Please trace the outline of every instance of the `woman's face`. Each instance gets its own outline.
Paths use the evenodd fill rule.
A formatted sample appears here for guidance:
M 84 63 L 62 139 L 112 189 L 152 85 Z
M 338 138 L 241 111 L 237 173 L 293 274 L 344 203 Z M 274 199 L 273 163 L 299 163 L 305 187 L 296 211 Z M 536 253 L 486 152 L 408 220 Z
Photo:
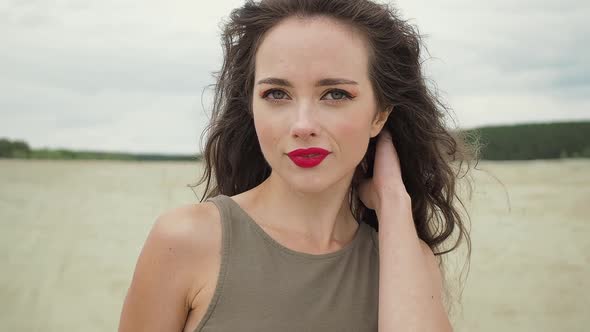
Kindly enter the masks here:
M 297 192 L 321 192 L 338 183 L 349 184 L 355 169 L 362 159 L 367 149 L 369 140 L 380 132 L 388 113 L 377 111 L 375 98 L 368 74 L 368 50 L 362 35 L 349 26 L 328 18 L 301 19 L 297 18 L 288 18 L 266 33 L 256 55 L 253 101 L 253 113 L 255 126 L 262 152 L 273 171 Z M 288 154 L 297 149 L 304 149 L 316 147 L 329 151 L 328 155 L 317 166 L 309 167 L 310 161 L 302 157 L 294 161 Z M 299 160 L 308 166 L 298 166 Z

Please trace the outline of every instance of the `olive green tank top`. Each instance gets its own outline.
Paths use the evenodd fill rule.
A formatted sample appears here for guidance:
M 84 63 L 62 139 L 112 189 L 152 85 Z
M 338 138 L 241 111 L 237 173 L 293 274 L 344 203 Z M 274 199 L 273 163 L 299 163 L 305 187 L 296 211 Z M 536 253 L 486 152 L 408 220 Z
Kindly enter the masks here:
M 222 332 L 239 331 L 243 332 L 336 331 L 377 332 L 379 264 L 376 233 L 368 224 L 361 222 L 352 241 L 338 251 L 324 254 L 312 254 L 294 251 L 278 243 L 255 222 L 231 197 L 221 195 L 207 199 L 216 205 L 221 215 L 222 231 L 221 265 L 214 294 L 205 314 L 194 332 Z

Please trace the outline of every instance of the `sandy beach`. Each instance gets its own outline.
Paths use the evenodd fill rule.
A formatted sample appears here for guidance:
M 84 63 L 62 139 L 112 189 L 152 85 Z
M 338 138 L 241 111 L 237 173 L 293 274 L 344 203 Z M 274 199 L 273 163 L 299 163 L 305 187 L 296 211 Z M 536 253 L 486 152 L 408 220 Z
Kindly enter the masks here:
M 197 202 L 197 198 L 187 184 L 194 183 L 200 174 L 199 164 L 170 162 L 53 161 L 0 160 L 0 263 L 3 271 L 0 275 L 0 331 L 70 331 L 103 332 L 116 330 L 123 301 L 139 253 L 152 224 L 160 213 L 179 205 Z M 473 175 L 475 179 L 473 197 L 464 199 L 471 218 L 472 259 L 460 306 L 452 318 L 456 331 L 589 331 L 590 320 L 590 160 L 571 159 L 567 160 L 515 162 L 480 162 Z

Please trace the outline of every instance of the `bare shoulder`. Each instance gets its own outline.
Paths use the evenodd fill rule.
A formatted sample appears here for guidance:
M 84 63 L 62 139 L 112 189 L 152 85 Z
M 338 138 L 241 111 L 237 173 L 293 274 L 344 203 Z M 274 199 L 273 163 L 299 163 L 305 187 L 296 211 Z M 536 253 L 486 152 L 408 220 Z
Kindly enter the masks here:
M 221 229 L 220 216 L 216 206 L 210 202 L 182 205 L 164 212 L 156 220 L 152 229 L 153 236 L 161 242 L 160 246 L 167 247 L 170 253 L 184 267 L 180 269 L 186 272 L 193 281 L 187 294 L 189 305 L 193 302 L 197 293 L 211 281 L 211 274 L 219 262 L 219 253 L 221 249 Z
M 188 313 L 194 310 L 197 296 L 203 289 L 210 288 L 211 280 L 215 274 L 219 259 L 219 250 L 221 246 L 221 229 L 218 210 L 213 203 L 208 202 L 197 204 L 184 205 L 166 211 L 158 216 L 153 224 L 139 256 L 132 280 L 126 296 L 121 316 L 119 331 L 145 331 L 182 330 L 186 322 Z
M 205 249 L 205 253 L 209 252 L 206 249 L 211 249 L 211 245 L 215 245 L 217 237 L 214 235 L 221 235 L 220 216 L 216 206 L 210 202 L 182 205 L 166 211 L 159 215 L 152 227 L 150 234 L 163 242 L 168 244 L 174 249 L 186 249 L 193 253 L 197 253 Z

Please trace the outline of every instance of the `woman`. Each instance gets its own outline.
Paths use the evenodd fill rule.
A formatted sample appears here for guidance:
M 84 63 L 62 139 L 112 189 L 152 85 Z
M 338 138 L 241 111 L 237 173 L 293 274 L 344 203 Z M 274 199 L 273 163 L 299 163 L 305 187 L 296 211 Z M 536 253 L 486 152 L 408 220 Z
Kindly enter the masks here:
M 264 0 L 259 2 L 247 1 L 244 6 L 232 12 L 223 32 L 224 62 L 216 86 L 216 96 L 204 154 L 206 169 L 200 184 L 206 183 L 202 203 L 179 207 L 158 217 L 141 252 L 122 312 L 119 331 L 446 331 L 452 330 L 443 301 L 443 279 L 435 253 L 457 229 L 460 237 L 451 250 L 464 238 L 469 243 L 469 236 L 453 203 L 456 197 L 454 161 L 468 160 L 464 142 L 447 131 L 443 124 L 444 106 L 428 91 L 421 73 L 419 34 L 389 7 L 362 0 Z

